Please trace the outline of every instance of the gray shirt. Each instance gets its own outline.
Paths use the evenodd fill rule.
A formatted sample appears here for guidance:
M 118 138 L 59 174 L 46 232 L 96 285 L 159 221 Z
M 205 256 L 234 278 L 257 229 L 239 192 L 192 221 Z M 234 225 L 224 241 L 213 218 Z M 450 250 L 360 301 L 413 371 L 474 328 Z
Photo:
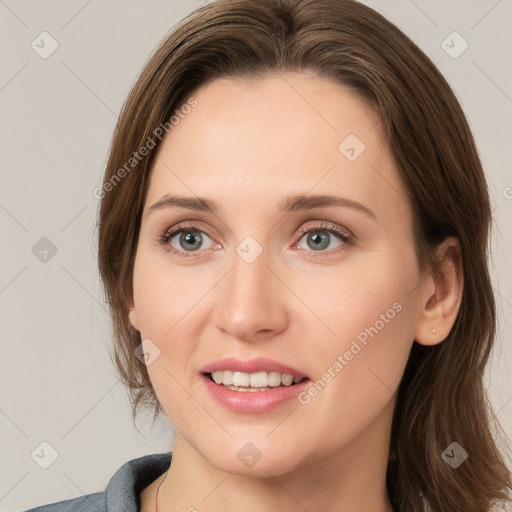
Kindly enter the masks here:
M 172 453 L 168 453 L 147 455 L 130 461 L 120 467 L 110 480 L 104 492 L 100 492 L 41 506 L 31 509 L 25 512 L 139 512 L 140 502 L 140 492 L 170 468 Z

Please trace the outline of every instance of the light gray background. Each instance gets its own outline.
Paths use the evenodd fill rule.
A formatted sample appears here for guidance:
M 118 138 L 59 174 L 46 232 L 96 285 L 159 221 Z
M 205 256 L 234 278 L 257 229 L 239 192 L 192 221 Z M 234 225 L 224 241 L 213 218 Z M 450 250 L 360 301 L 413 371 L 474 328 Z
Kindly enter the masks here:
M 151 51 L 182 17 L 203 4 L 205 0 L 155 1 L 83 1 L 0 0 L 1 65 L 0 70 L 1 147 L 2 185 L 0 189 L 1 256 L 0 297 L 2 352 L 0 359 L 0 448 L 1 452 L 0 509 L 13 511 L 103 490 L 116 469 L 131 458 L 170 450 L 173 436 L 172 427 L 164 420 L 151 431 L 147 417 L 139 420 L 140 433 L 132 428 L 126 391 L 114 377 L 107 349 L 110 343 L 109 321 L 101 297 L 95 259 L 95 218 L 98 202 L 91 192 L 100 182 L 113 129 L 124 99 Z M 449 1 L 376 0 L 364 2 L 380 11 L 410 36 L 436 63 L 457 93 L 471 124 L 488 177 L 496 221 L 493 245 L 493 274 L 499 309 L 499 343 L 487 376 L 491 401 L 509 437 L 512 432 L 512 387 L 508 368 L 512 359 L 510 336 L 512 309 L 512 285 L 510 265 L 512 242 L 512 143 L 512 82 L 510 62 L 512 7 L 511 0 Z M 45 30 L 58 42 L 58 48 L 47 60 L 40 57 L 30 45 Z M 47 469 L 42 469 L 30 455 L 45 440 L 58 452 L 58 459 Z M 441 44 L 455 30 L 470 44 L 457 59 L 449 55 Z M 42 237 L 48 237 L 59 250 L 44 263 L 31 250 Z M 447 39 L 452 53 L 463 48 L 461 39 Z

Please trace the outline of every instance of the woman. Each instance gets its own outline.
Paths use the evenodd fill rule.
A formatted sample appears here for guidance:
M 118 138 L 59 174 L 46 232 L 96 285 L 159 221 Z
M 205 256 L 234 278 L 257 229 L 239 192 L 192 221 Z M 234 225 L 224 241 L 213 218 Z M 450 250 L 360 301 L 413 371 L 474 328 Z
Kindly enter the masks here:
M 467 121 L 451 89 L 430 60 L 401 31 L 370 8 L 351 0 L 219 0 L 194 12 L 158 47 L 129 95 L 116 128 L 102 188 L 99 218 L 99 266 L 115 326 L 115 364 L 132 397 L 134 417 L 145 404 L 166 415 L 177 429 L 173 452 L 131 460 L 113 477 L 106 491 L 33 510 L 250 511 L 490 511 L 506 505 L 511 485 L 510 473 L 493 437 L 494 421 L 481 379 L 495 338 L 495 307 L 487 264 L 488 231 L 491 217 L 485 177 Z

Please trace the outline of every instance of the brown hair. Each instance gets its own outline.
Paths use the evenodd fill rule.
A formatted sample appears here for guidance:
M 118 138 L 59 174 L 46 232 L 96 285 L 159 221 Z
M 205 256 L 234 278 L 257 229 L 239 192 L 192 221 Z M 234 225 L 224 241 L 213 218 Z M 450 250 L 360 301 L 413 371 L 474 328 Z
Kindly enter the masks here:
M 143 205 L 155 150 L 133 164 L 134 153 L 143 146 L 197 88 L 219 77 L 255 78 L 283 71 L 312 71 L 351 88 L 366 99 L 379 115 L 388 145 L 414 210 L 418 259 L 425 270 L 435 268 L 435 247 L 448 236 L 456 236 L 462 248 L 465 287 L 458 317 L 448 337 L 438 345 L 427 347 L 414 343 L 399 389 L 393 423 L 387 477 L 388 494 L 395 511 L 419 512 L 425 510 L 425 501 L 433 512 L 483 512 L 507 498 L 512 479 L 493 436 L 501 432 L 486 397 L 482 376 L 495 338 L 495 304 L 487 264 L 488 240 L 491 216 L 487 186 L 470 128 L 454 93 L 431 61 L 405 34 L 375 11 L 353 0 L 219 0 L 193 12 L 162 43 L 149 60 L 125 102 L 113 138 L 105 174 L 99 216 L 99 268 L 112 316 L 115 341 L 113 356 L 120 377 L 130 392 L 133 418 L 145 404 L 153 407 L 155 421 L 161 410 L 144 365 L 133 355 L 142 338 L 129 322 L 127 295 L 131 292 L 133 267 Z M 440 455 L 454 440 L 469 452 L 469 457 L 458 469 L 452 469 Z

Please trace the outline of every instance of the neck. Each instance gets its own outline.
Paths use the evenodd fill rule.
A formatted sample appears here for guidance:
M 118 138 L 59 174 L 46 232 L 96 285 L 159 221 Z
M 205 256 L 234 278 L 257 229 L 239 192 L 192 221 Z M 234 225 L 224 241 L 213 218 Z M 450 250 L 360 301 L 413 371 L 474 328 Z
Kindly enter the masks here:
M 386 473 L 392 408 L 384 412 L 357 437 L 335 452 L 283 474 L 278 473 L 256 478 L 221 471 L 206 459 L 177 432 L 170 470 L 160 489 L 158 503 L 159 512 L 197 511 L 220 512 L 233 512 L 241 510 L 248 512 L 267 512 L 271 510 L 286 510 L 290 512 L 303 512 L 308 509 L 323 512 L 337 512 L 341 510 L 383 512 L 392 512 L 386 493 Z

